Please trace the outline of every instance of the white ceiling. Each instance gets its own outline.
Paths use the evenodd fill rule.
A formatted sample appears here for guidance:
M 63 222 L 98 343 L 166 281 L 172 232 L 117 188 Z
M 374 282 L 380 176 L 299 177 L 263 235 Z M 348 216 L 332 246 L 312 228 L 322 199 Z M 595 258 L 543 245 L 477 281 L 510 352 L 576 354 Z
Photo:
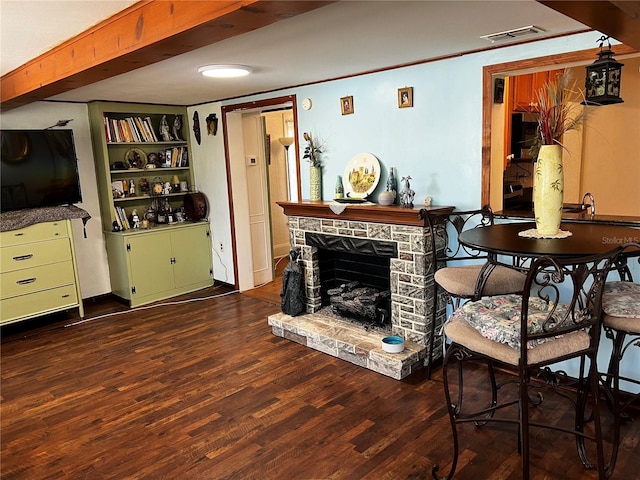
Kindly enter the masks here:
M 57 100 L 86 102 L 93 100 L 104 100 L 192 105 L 330 79 L 490 47 L 490 43 L 479 36 L 529 25 L 540 27 L 547 31 L 538 38 L 583 30 L 587 27 L 532 0 L 370 1 L 342 1 L 212 45 L 84 87 L 51 98 Z M 134 2 L 130 1 L 46 0 L 0 0 L 0 64 L 2 75 Z M 255 72 L 246 78 L 218 80 L 197 75 L 197 67 L 208 63 L 238 63 L 252 66 Z

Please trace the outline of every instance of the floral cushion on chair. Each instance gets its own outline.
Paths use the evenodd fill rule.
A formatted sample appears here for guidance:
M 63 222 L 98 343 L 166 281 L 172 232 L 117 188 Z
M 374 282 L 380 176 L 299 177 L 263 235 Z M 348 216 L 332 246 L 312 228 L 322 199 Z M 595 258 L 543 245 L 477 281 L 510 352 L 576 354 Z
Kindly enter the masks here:
M 603 298 L 602 302 L 604 311 L 607 315 L 617 317 L 636 318 L 640 318 L 640 284 L 629 282 L 618 281 L 616 282 L 608 282 L 605 284 Z
M 521 345 L 520 330 L 522 297 L 518 295 L 511 295 L 503 295 L 486 298 L 478 301 L 465 303 L 458 311 L 468 323 L 481 333 L 484 338 L 500 343 L 504 343 L 519 351 Z M 542 326 L 554 304 L 547 304 L 542 298 L 529 298 L 528 327 L 529 333 L 543 333 Z M 563 318 L 567 311 L 566 306 L 559 304 L 554 315 L 559 319 Z M 552 338 L 530 340 L 526 348 L 530 349 Z

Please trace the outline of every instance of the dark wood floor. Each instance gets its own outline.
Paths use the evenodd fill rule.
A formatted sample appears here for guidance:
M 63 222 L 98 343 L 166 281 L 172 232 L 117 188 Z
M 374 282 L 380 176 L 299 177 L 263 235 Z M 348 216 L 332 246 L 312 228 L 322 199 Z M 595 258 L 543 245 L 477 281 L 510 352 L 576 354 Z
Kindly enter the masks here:
M 270 284 L 262 291 L 214 297 L 225 292 L 224 288 L 209 289 L 187 297 L 213 297 L 205 300 L 131 311 L 107 298 L 86 302 L 87 316 L 96 319 L 68 327 L 78 317 L 74 313 L 4 329 L 1 349 L 1 479 L 350 479 L 428 479 L 434 462 L 447 469 L 453 456 L 444 403 L 440 368 L 430 382 L 419 373 L 403 381 L 397 381 L 272 335 L 265 317 L 279 309 L 279 286 Z M 519 479 L 520 475 L 515 430 L 507 426 L 478 429 L 464 425 L 460 441 L 462 449 L 457 479 Z M 581 468 L 571 436 L 536 429 L 532 441 L 533 478 L 558 479 L 595 479 L 596 475 Z M 640 419 L 623 427 L 623 444 L 614 478 L 629 480 L 640 476 Z M 554 422 L 572 422 L 566 401 L 551 392 L 534 414 Z M 472 397 L 479 397 L 484 379 L 478 376 Z M 111 311 L 125 312 L 117 315 L 99 316 Z

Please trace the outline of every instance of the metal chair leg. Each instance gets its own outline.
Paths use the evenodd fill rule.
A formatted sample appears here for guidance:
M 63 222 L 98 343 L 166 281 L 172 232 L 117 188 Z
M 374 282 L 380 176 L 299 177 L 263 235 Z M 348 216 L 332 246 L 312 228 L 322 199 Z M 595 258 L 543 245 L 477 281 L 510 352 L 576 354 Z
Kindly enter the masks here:
M 432 468 L 432 477 L 436 480 L 450 480 L 454 475 L 457 465 L 459 451 L 459 447 L 457 431 L 456 418 L 460 410 L 460 404 L 454 405 L 451 400 L 451 396 L 449 388 L 448 373 L 448 363 L 450 358 L 458 353 L 460 349 L 453 343 L 448 349 L 443 361 L 442 371 L 445 396 L 452 431 L 454 455 L 453 456 L 453 462 L 450 470 L 447 475 L 441 477 L 438 474 L 440 467 L 436 463 Z M 462 379 L 462 360 L 458 357 L 458 367 L 459 379 Z M 461 401 L 463 385 L 459 383 L 459 402 Z

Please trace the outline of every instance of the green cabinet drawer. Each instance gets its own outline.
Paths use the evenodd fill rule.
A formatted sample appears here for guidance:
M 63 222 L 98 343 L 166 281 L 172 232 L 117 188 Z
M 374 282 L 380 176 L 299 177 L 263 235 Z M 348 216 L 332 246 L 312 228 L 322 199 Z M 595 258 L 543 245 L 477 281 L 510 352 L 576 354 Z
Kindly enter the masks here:
M 3 246 L 0 250 L 0 271 L 7 272 L 44 265 L 61 262 L 70 261 L 72 257 L 68 238 L 60 238 L 58 239 L 37 243 L 31 243 L 9 246 Z
M 75 281 L 73 266 L 72 261 L 53 264 L 4 273 L 0 274 L 0 284 L 1 292 L 0 294 L 3 299 L 49 289 L 69 284 L 74 285 Z
M 78 299 L 76 293 L 75 285 L 67 285 L 61 287 L 34 293 L 28 295 L 15 297 L 2 300 L 0 304 L 0 324 L 8 323 L 43 314 L 78 306 Z
M 67 221 L 63 220 L 52 222 L 35 224 L 18 230 L 13 230 L 0 232 L 0 246 L 5 246 L 28 243 L 29 242 L 37 242 L 51 239 L 64 237 L 65 238 L 69 236 L 67 229 Z

